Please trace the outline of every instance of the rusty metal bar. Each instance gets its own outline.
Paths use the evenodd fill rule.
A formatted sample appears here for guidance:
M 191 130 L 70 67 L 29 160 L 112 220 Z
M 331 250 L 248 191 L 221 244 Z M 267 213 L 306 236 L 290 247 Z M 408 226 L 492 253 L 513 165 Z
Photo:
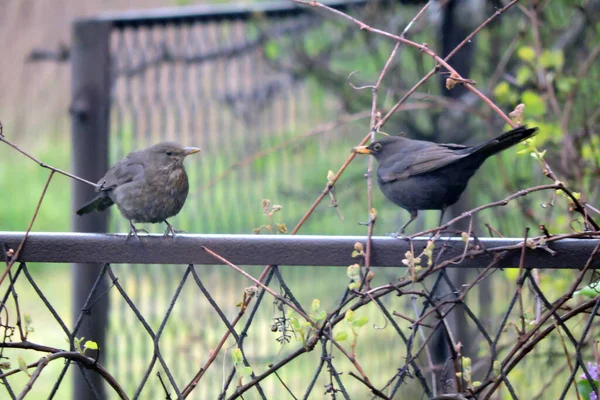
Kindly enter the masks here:
M 203 251 L 202 246 L 208 247 L 237 265 L 256 265 L 269 264 L 303 266 L 347 266 L 357 261 L 350 256 L 355 242 L 365 243 L 365 236 L 319 236 L 221 235 L 179 235 L 174 239 L 156 235 L 141 236 L 142 243 L 134 238 L 127 239 L 125 234 L 57 233 L 31 233 L 25 246 L 20 260 L 29 262 L 64 263 L 128 263 L 151 264 L 219 264 L 215 259 Z M 578 269 L 584 266 L 600 239 L 566 239 L 547 245 L 557 254 L 553 254 L 543 249 L 526 249 L 525 268 L 564 269 Z M 373 266 L 403 266 L 402 261 L 410 245 L 405 240 L 388 237 L 373 237 Z M 444 249 L 440 261 L 460 256 L 464 250 L 465 243 L 459 239 L 439 239 L 434 254 Z M 483 238 L 479 241 L 488 249 L 507 246 L 518 246 L 523 240 L 518 238 Z M 475 258 L 466 258 L 456 268 L 471 268 L 484 267 L 492 260 L 492 256 L 483 254 Z M 15 249 L 23 238 L 24 232 L 0 232 L 0 241 Z M 498 266 L 502 268 L 519 267 L 520 247 L 510 251 Z M 416 252 L 420 252 L 426 244 L 428 238 L 419 238 L 412 241 Z M 596 260 L 593 267 L 600 268 L 600 260 Z

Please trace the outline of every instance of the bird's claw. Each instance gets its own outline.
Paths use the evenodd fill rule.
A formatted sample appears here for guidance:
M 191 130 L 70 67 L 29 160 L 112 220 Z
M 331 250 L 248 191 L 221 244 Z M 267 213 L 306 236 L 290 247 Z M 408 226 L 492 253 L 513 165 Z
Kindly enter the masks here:
M 141 239 L 138 235 L 138 232 L 143 232 L 147 235 L 149 235 L 149 233 L 144 229 L 139 229 L 132 226 L 130 231 L 127 236 L 126 241 L 128 241 L 131 237 L 135 236 L 143 245 L 143 243 Z
M 389 236 L 396 239 L 400 239 L 408 241 L 412 240 L 411 239 L 410 237 L 403 234 L 403 232 L 399 232 L 389 234 Z
M 164 238 L 171 236 L 174 240 L 176 236 L 178 234 L 185 234 L 186 232 L 182 230 L 176 230 L 169 224 L 163 235 Z

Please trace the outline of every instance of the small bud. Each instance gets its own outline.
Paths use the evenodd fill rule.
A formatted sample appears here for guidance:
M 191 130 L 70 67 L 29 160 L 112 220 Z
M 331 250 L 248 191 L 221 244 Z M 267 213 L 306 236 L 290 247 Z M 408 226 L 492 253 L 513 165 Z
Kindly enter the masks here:
M 456 81 L 450 78 L 447 78 L 446 81 L 445 85 L 447 89 L 447 90 L 451 90 L 455 87 L 456 83 Z
M 377 210 L 375 208 L 371 208 L 370 213 L 370 215 L 371 221 L 375 221 L 377 217 Z
M 457 84 L 457 80 L 459 77 L 459 76 L 456 72 L 452 72 L 450 76 L 446 79 L 446 86 L 447 90 L 452 90 L 455 86 Z
M 234 364 L 238 364 L 242 362 L 243 362 L 243 356 L 241 351 L 239 348 L 235 348 L 232 352 L 232 359 Z
M 262 204 L 263 212 L 267 213 L 266 212 L 269 210 L 271 203 L 269 199 L 264 199 L 262 200 Z
M 355 281 L 358 279 L 360 279 L 360 265 L 358 264 L 351 264 L 347 269 L 347 277 Z
M 348 322 L 352 322 L 355 318 L 355 314 L 353 310 L 349 309 L 348 309 L 345 314 L 345 320 Z
M 375 276 L 374 272 L 370 270 L 367 274 L 365 278 L 367 282 L 370 282 Z
M 313 312 L 317 312 L 320 308 L 320 300 L 318 299 L 313 299 L 311 307 Z
M 497 360 L 496 359 L 493 363 L 493 371 L 496 377 L 499 377 L 501 374 L 501 363 Z
M 332 170 L 329 170 L 327 174 L 327 179 L 329 187 L 334 185 L 334 181 L 335 175 Z
M 275 224 L 276 228 L 279 233 L 284 233 L 284 234 L 288 232 L 288 231 L 287 227 L 285 223 L 281 223 L 279 224 Z
M 516 124 L 521 125 L 521 119 L 524 112 L 525 106 L 524 104 L 518 104 L 513 111 L 509 113 L 509 117 L 511 117 Z
M 354 249 L 359 252 L 363 252 L 364 250 L 362 243 L 358 242 L 357 241 L 354 245 Z
M 464 357 L 462 358 L 463 364 L 463 368 L 466 369 L 470 369 L 472 364 L 471 363 L 471 359 L 468 357 Z

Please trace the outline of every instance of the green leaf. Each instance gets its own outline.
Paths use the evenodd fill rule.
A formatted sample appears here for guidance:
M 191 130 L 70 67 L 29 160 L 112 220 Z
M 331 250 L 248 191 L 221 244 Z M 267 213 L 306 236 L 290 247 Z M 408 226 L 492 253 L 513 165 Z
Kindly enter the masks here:
M 557 70 L 562 70 L 564 63 L 564 53 L 560 50 L 544 50 L 541 55 L 540 60 L 541 65 L 547 68 L 553 68 Z
M 591 287 L 589 284 L 581 289 L 573 293 L 574 296 L 582 296 L 594 298 L 599 295 L 600 295 L 600 287 Z
M 26 374 L 31 377 L 31 376 L 28 371 L 27 365 L 25 361 L 22 357 L 23 356 L 18 356 L 18 365 L 20 370 Z
M 517 94 L 511 89 L 510 85 L 506 82 L 500 82 L 494 89 L 494 96 L 500 101 L 505 103 L 514 104 L 517 100 Z
M 323 310 L 317 314 L 316 314 L 312 317 L 317 321 L 319 321 L 325 319 L 327 314 L 326 315 L 326 311 Z
M 522 93 L 522 100 L 526 107 L 525 109 L 525 113 L 530 116 L 543 116 L 546 112 L 546 106 L 544 100 L 536 93 L 532 91 L 528 90 Z
M 466 369 L 470 369 L 472 364 L 471 358 L 462 356 L 462 360 L 463 368 Z
M 348 322 L 353 322 L 355 319 L 355 314 L 353 310 L 349 309 L 348 309 L 345 314 L 345 320 Z
M 281 48 L 280 50 L 279 45 L 276 41 L 272 40 L 269 40 L 265 45 L 264 51 L 265 53 L 265 57 L 270 60 L 276 60 L 279 55 L 281 52 Z
M 84 348 L 87 349 L 94 350 L 98 350 L 99 348 L 98 344 L 96 342 L 88 340 L 84 344 Z
M 295 318 L 290 321 L 293 330 L 296 331 L 300 331 L 302 328 L 299 320 Z
M 368 317 L 364 316 L 362 317 L 361 317 L 352 321 L 352 325 L 355 327 L 359 327 L 359 328 L 367 324 L 368 322 Z
M 500 98 L 506 97 L 510 91 L 510 87 L 508 83 L 506 82 L 501 82 L 495 87 L 494 92 L 494 96 Z
M 524 61 L 531 63 L 535 60 L 535 52 L 533 48 L 528 46 L 523 46 L 517 50 L 517 53 L 518 57 Z
M 30 315 L 29 314 L 25 314 L 24 317 L 25 329 L 27 333 L 31 333 L 35 331 L 35 329 L 32 325 L 32 319 Z
M 588 380 L 581 380 L 577 381 L 577 386 L 579 393 L 582 397 L 583 399 L 588 400 L 589 400 L 590 396 L 590 395 L 593 391 L 593 388 L 591 384 Z
M 348 333 L 345 331 L 340 331 L 334 336 L 334 340 L 338 342 L 344 341 L 348 339 Z
M 516 80 L 520 85 L 524 85 L 525 83 L 529 82 L 532 76 L 532 72 L 530 67 L 528 66 L 522 65 L 518 70 L 516 76 Z
M 359 279 L 360 279 L 360 265 L 358 264 L 351 264 L 347 269 L 347 277 L 355 281 Z
M 83 350 L 81 344 L 85 338 L 86 337 L 83 337 L 79 338 L 74 338 L 74 345 L 76 352 L 81 353 L 83 353 Z
M 243 360 L 243 356 L 241 351 L 239 348 L 235 348 L 232 352 L 232 357 L 233 363 L 237 365 L 238 364 L 242 363 Z
M 248 377 L 252 375 L 252 368 L 248 366 L 245 366 L 239 370 L 239 374 L 243 377 Z
M 577 78 L 573 77 L 561 77 L 555 80 L 558 91 L 562 93 L 570 93 L 574 86 L 577 82 Z

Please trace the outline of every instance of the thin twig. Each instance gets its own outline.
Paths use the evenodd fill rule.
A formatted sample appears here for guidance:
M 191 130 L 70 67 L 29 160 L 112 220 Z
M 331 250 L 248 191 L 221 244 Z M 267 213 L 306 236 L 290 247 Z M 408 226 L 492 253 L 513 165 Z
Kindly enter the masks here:
M 10 261 L 4 271 L 0 277 L 0 286 L 16 261 L 17 261 L 29 234 L 37 217 L 38 213 L 47 190 L 49 186 L 51 180 L 53 176 L 56 171 L 51 170 L 39 200 L 38 201 L 34 214 L 25 233 L 25 235 L 16 251 L 12 256 Z
M 85 183 L 95 188 L 97 187 L 97 184 L 67 172 L 61 170 L 52 166 L 42 162 L 28 153 L 21 149 L 16 145 L 7 140 L 5 136 L 0 135 L 0 142 L 3 142 L 27 157 L 38 164 L 38 165 L 42 167 L 63 175 L 75 180 Z

